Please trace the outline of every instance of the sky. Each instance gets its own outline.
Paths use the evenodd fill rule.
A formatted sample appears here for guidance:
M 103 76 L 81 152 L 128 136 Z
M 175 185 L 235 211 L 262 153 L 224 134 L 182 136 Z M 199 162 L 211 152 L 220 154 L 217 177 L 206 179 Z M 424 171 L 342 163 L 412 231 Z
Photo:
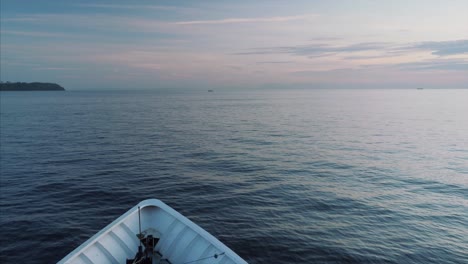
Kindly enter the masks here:
M 247 89 L 264 88 L 281 89 L 302 88 L 468 88 L 468 0 L 462 0 L 372 0 L 242 1 L 151 1 L 25 0 L 0 0 L 1 40 L 0 81 L 55 82 L 70 90 L 135 89 Z

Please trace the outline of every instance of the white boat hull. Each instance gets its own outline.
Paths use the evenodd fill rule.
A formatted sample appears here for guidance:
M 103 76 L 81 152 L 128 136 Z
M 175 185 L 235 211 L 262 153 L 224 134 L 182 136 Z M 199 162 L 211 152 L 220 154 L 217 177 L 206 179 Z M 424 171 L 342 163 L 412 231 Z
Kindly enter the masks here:
M 139 221 L 138 210 L 140 206 L 141 226 L 141 231 L 155 231 L 160 234 L 160 239 L 154 249 L 160 256 L 154 259 L 152 263 L 164 263 L 181 264 L 189 262 L 198 264 L 203 263 L 223 264 L 238 263 L 248 263 L 217 239 L 200 227 L 161 201 L 154 199 L 149 199 L 141 202 L 99 232 L 73 251 L 58 263 L 97 263 L 101 264 L 110 263 L 126 263 L 126 260 L 134 258 L 140 244 L 137 234 L 139 234 Z

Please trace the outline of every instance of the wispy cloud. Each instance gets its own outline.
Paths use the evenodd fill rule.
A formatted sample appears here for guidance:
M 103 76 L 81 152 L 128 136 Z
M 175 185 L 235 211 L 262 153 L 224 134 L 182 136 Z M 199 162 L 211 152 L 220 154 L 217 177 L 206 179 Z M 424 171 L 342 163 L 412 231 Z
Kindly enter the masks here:
M 34 22 L 38 20 L 36 17 L 8 17 L 4 18 L 2 16 L 0 20 L 3 22 Z
M 172 28 L 169 28 L 170 24 L 169 23 L 153 19 L 133 17 L 129 16 L 120 16 L 113 14 L 51 14 L 46 13 L 42 14 L 33 14 L 23 15 L 13 19 L 17 22 L 23 24 L 23 27 L 40 26 L 40 28 L 48 28 L 54 25 L 60 25 L 65 28 L 69 28 L 70 32 L 78 30 L 78 32 L 86 32 L 89 36 L 96 33 L 89 33 L 89 28 L 91 28 L 95 31 L 104 31 L 107 35 L 111 32 L 129 32 L 133 33 L 138 32 L 165 32 L 169 33 L 173 32 Z M 7 30 L 9 31 L 1 31 L 7 34 L 38 36 L 45 36 L 49 34 L 49 36 L 54 37 L 56 33 L 48 33 L 42 34 L 43 32 L 37 34 L 33 31 Z M 69 31 L 63 31 L 67 35 Z M 73 35 L 77 35 L 75 32 Z
M 257 48 L 253 48 L 244 52 L 235 53 L 235 55 L 251 55 L 274 54 L 285 54 L 301 56 L 314 57 L 328 56 L 335 54 L 345 54 L 367 52 L 373 52 L 379 54 L 351 56 L 343 57 L 346 59 L 362 59 L 381 58 L 400 55 L 415 52 L 424 52 L 430 51 L 432 55 L 443 56 L 464 54 L 468 54 L 468 40 L 462 39 L 464 40 L 444 41 L 431 41 L 416 43 L 405 43 L 407 44 L 384 42 L 366 42 L 339 46 L 331 44 L 317 43 L 306 45 Z
M 442 41 L 430 41 L 418 43 L 410 45 L 405 48 L 412 50 L 427 50 L 431 51 L 433 55 L 444 56 L 459 54 L 464 54 L 468 53 L 468 39 L 460 39 L 462 40 Z
M 279 47 L 263 48 L 255 48 L 245 52 L 237 53 L 235 55 L 244 55 L 267 54 L 286 54 L 304 56 L 310 56 L 315 57 L 320 56 L 324 56 L 336 53 L 345 52 L 358 52 L 374 50 L 378 50 L 387 49 L 390 43 L 370 42 L 368 43 L 360 43 L 342 46 L 339 46 L 327 44 L 312 44 L 308 45 L 288 46 Z
M 173 24 L 180 25 L 189 25 L 220 24 L 224 24 L 247 23 L 259 23 L 278 22 L 282 22 L 296 20 L 300 20 L 305 19 L 312 15 L 297 15 L 293 16 L 282 16 L 268 17 L 246 18 L 230 18 L 215 20 L 204 20 L 182 21 L 176 22 Z
M 0 30 L 0 34 L 11 35 L 23 36 L 36 37 L 72 37 L 75 36 L 71 34 L 59 33 L 45 32 L 27 31 L 16 31 L 6 30 L 2 30 L 1 32 Z
M 468 72 L 468 60 L 456 59 L 446 59 L 442 60 L 438 59 L 436 60 L 429 60 L 417 62 L 403 63 L 395 65 L 399 69 L 415 71 L 437 70 L 450 71 L 463 71 Z
M 348 60 L 360 60 L 377 59 L 382 59 L 386 58 L 393 57 L 396 55 L 394 54 L 384 53 L 386 54 L 372 55 L 355 55 L 347 56 L 343 57 L 343 59 Z
M 285 64 L 292 63 L 295 61 L 258 61 L 260 62 L 256 62 L 256 64 Z
M 177 10 L 186 10 L 190 8 L 173 6 L 153 5 L 133 5 L 113 4 L 75 4 L 75 6 L 80 7 L 94 8 L 105 9 L 143 9 L 164 10 L 168 10 L 172 11 Z
M 46 71 L 62 71 L 77 70 L 78 68 L 61 67 L 35 67 L 37 68 L 33 68 L 33 70 Z

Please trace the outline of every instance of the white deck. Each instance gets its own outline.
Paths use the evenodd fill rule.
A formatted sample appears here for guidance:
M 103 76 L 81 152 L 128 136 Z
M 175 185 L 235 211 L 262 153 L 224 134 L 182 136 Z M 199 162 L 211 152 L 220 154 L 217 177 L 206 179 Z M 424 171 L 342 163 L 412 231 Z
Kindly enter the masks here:
M 94 263 L 104 264 L 108 263 L 119 264 L 125 263 L 126 259 L 133 259 L 138 249 L 139 241 L 136 235 L 139 233 L 138 220 L 138 205 L 141 209 L 141 227 L 142 231 L 152 228 L 162 234 L 159 242 L 154 249 L 162 254 L 162 259 L 167 259 L 173 264 L 181 264 L 189 262 L 198 264 L 205 263 L 215 264 L 248 263 L 210 234 L 170 207 L 159 200 L 154 199 L 150 199 L 141 202 L 99 232 L 73 251 L 58 263 L 82 263 L 87 264 Z M 216 258 L 212 257 L 216 254 L 220 255 Z M 203 260 L 192 262 L 204 258 L 208 258 Z

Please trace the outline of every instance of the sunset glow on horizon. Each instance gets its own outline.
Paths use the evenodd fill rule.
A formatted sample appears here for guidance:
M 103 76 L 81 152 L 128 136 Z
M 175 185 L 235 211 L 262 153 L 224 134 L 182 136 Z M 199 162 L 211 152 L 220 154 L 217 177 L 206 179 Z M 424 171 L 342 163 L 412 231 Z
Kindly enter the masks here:
M 468 1 L 333 1 L 183 1 L 50 1 L 2 0 L 1 5 L 1 81 L 44 81 L 57 82 L 72 90 L 87 89 L 156 89 L 163 88 L 200 89 L 223 88 L 257 88 L 280 87 L 285 89 L 298 87 L 303 88 L 468 88 Z

